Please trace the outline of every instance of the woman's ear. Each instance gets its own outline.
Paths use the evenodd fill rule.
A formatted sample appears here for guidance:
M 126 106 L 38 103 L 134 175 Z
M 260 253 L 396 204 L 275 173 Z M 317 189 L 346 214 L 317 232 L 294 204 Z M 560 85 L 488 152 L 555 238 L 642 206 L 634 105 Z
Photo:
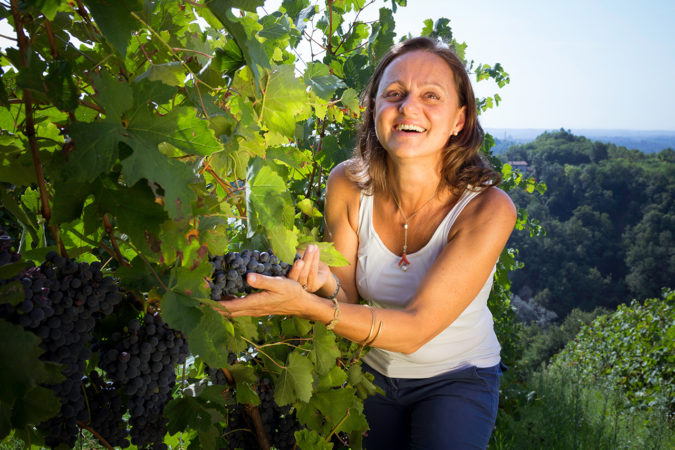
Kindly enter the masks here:
M 466 118 L 466 106 L 462 106 L 459 111 L 458 114 L 457 119 L 455 123 L 454 130 L 453 134 L 457 135 L 458 134 L 463 130 L 465 124 Z

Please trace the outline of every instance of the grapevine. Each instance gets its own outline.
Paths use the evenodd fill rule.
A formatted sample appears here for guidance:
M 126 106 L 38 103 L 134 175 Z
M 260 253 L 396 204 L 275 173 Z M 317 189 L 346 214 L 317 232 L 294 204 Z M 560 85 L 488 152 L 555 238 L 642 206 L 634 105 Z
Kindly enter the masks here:
M 106 446 L 160 448 L 179 439 L 192 448 L 227 448 L 240 441 L 245 448 L 321 448 L 338 434 L 357 444 L 368 426 L 362 411 L 363 398 L 375 390 L 368 376 L 359 376 L 358 345 L 339 339 L 322 324 L 290 317 L 225 318 L 219 300 L 248 294 L 247 272 L 285 277 L 300 247 L 318 242 L 324 263 L 337 267 L 348 263 L 330 244 L 324 243 L 323 198 L 328 172 L 351 154 L 361 109 L 358 98 L 376 62 L 395 41 L 393 10 L 406 2 L 397 0 L 376 11 L 378 19 L 368 23 L 359 18 L 371 2 L 336 2 L 284 1 L 278 12 L 257 8 L 265 2 L 222 2 L 130 1 L 23 2 L 8 0 L 0 8 L 17 35 L 15 46 L 0 51 L 0 227 L 17 234 L 15 242 L 0 230 L 0 333 L 7 342 L 1 353 L 7 361 L 20 354 L 20 362 L 0 372 L 0 385 L 19 386 L 0 395 L 0 417 L 11 418 L 0 429 L 0 439 L 12 433 L 26 442 L 55 447 L 74 447 L 80 428 L 88 428 Z M 437 36 L 464 53 L 444 21 L 425 23 L 423 34 Z M 310 58 L 301 54 L 303 42 L 312 46 Z M 184 387 L 207 384 L 202 391 Z M 206 366 L 223 377 L 207 373 Z

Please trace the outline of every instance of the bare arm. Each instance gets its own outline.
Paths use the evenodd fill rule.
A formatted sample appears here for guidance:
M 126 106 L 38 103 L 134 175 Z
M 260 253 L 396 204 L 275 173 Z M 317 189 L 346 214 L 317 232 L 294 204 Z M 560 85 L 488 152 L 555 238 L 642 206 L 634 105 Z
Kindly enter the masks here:
M 488 278 L 513 228 L 516 216 L 515 208 L 506 194 L 499 189 L 490 188 L 470 202 L 455 222 L 447 244 L 419 287 L 408 307 L 401 311 L 382 309 L 376 309 L 376 320 L 383 323 L 382 331 L 373 345 L 380 348 L 411 354 L 452 323 L 473 300 Z M 332 302 L 303 290 L 295 280 L 249 275 L 249 284 L 264 291 L 239 300 L 224 303 L 234 316 L 248 315 L 257 316 L 273 314 L 293 315 L 326 323 L 330 322 L 334 313 Z M 355 230 L 349 224 L 352 234 L 339 226 L 341 219 L 331 215 L 339 212 L 339 207 L 332 211 L 334 203 L 328 207 L 327 219 L 337 248 L 350 260 L 350 266 L 335 271 L 346 287 L 344 294 L 340 294 L 339 300 L 355 301 L 356 293 L 354 278 L 357 242 Z M 358 342 L 363 341 L 371 330 L 371 313 L 364 305 L 342 304 L 340 320 L 334 331 L 345 338 Z M 341 194 L 339 184 L 333 193 Z

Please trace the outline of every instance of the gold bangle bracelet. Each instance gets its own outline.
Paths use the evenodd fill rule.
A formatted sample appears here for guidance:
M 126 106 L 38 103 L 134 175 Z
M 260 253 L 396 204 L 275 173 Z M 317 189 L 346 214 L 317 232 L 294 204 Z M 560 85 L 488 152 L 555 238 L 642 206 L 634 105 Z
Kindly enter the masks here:
M 362 346 L 366 346 L 371 339 L 375 326 L 375 312 L 373 308 L 369 305 L 363 305 L 372 311 L 371 312 L 371 325 L 370 330 L 368 336 L 359 344 Z
M 363 345 L 366 346 L 371 346 L 374 341 L 376 340 L 380 333 L 383 326 L 383 322 L 381 321 L 380 320 L 379 325 L 377 331 L 370 341 Z

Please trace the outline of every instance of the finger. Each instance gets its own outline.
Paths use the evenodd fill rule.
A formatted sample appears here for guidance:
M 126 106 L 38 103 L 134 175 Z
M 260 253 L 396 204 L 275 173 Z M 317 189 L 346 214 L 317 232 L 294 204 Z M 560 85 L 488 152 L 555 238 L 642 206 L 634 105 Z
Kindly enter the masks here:
M 315 281 L 317 275 L 318 267 L 318 247 L 314 245 L 310 245 L 307 250 L 305 259 L 307 267 L 306 269 L 307 273 L 306 284 L 311 287 L 312 290 L 316 290 Z
M 312 268 L 312 263 L 314 256 L 315 251 L 314 250 L 315 246 L 312 245 L 308 245 L 304 252 L 303 259 L 304 264 L 299 275 L 298 280 L 303 286 L 305 289 L 310 283 L 310 275 Z
M 318 246 L 314 246 L 313 256 L 312 263 L 312 268 L 310 272 L 310 280 L 308 280 L 312 286 L 316 289 L 320 288 L 322 286 L 314 286 L 317 277 L 319 272 L 320 255 L 320 251 Z
M 256 273 L 249 273 L 246 279 L 247 283 L 253 288 L 258 289 L 276 292 L 280 290 L 279 282 L 282 281 L 280 277 L 274 277 L 263 275 Z M 250 294 L 247 298 L 251 297 Z
M 287 278 L 298 281 L 298 278 L 305 264 L 304 260 L 300 259 L 298 259 L 293 265 L 287 275 Z

